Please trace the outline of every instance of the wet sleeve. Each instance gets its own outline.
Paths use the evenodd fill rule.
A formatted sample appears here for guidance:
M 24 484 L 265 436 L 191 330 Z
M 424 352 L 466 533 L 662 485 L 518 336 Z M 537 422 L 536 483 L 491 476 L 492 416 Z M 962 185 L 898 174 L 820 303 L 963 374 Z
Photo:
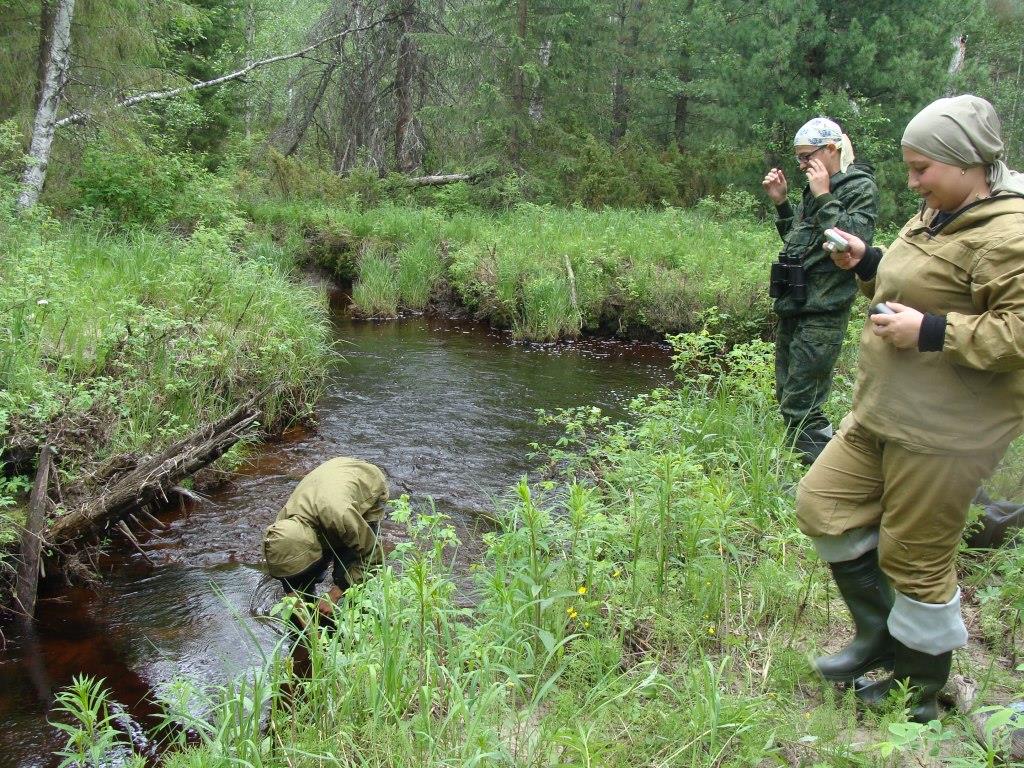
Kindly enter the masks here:
M 776 206 L 777 218 L 775 223 L 778 232 L 783 241 L 792 227 L 794 219 L 794 212 L 790 202 L 787 200 L 780 205 Z
M 974 315 L 951 312 L 947 314 L 943 353 L 951 362 L 975 369 L 1000 372 L 1024 369 L 1024 234 L 1020 232 L 992 247 L 979 258 L 972 274 L 971 291 L 975 306 L 986 306 L 985 312 Z

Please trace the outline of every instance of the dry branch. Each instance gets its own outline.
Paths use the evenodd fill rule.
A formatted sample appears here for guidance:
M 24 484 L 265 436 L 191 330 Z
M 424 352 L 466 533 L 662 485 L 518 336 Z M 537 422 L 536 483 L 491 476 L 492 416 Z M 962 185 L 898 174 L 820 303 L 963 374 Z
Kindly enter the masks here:
M 84 122 L 96 116 L 116 109 L 130 107 L 142 103 L 172 98 L 187 93 L 219 85 L 242 78 L 257 69 L 273 64 L 300 57 L 330 42 L 342 39 L 352 33 L 369 30 L 389 19 L 377 20 L 363 27 L 351 28 L 319 40 L 297 51 L 252 62 L 238 70 L 210 80 L 164 91 L 155 91 L 138 94 L 119 101 L 108 107 L 97 111 L 83 111 L 69 115 L 59 120 L 54 124 L 55 128 Z
M 47 540 L 54 545 L 65 544 L 91 530 L 114 522 L 127 512 L 155 499 L 165 499 L 183 479 L 220 457 L 243 436 L 245 432 L 256 420 L 259 414 L 257 403 L 265 393 L 261 393 L 217 422 L 202 427 L 186 438 L 172 445 L 158 455 L 141 460 L 138 465 L 108 484 L 99 495 L 71 510 L 54 521 L 49 528 Z
M 953 675 L 950 682 L 953 694 L 953 698 L 956 708 L 969 719 L 972 724 L 975 736 L 979 743 L 983 746 L 988 746 L 991 735 L 987 733 L 986 722 L 992 713 L 975 711 L 975 703 L 977 696 L 977 684 L 972 679 L 959 675 Z M 1008 743 L 1010 753 L 1009 758 L 1014 761 L 1024 760 L 1024 729 L 1015 729 L 1009 734 Z

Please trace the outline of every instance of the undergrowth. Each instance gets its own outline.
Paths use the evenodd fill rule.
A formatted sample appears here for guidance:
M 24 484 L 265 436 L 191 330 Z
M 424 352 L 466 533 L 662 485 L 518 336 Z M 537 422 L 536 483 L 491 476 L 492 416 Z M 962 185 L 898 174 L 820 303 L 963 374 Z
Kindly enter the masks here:
M 254 766 L 644 766 L 899 765 L 984 765 L 1005 746 L 1006 730 L 993 728 L 987 744 L 976 744 L 958 716 L 927 728 L 908 724 L 899 700 L 881 714 L 858 717 L 850 697 L 812 679 L 807 653 L 842 642 L 847 622 L 806 539 L 797 532 L 789 488 L 800 472 L 772 406 L 771 345 L 759 341 L 728 347 L 717 334 L 707 330 L 675 338 L 677 373 L 687 386 L 658 390 L 633 402 L 633 425 L 612 424 L 587 408 L 548 416 L 563 423 L 566 437 L 549 457 L 547 480 L 521 481 L 499 510 L 482 559 L 470 566 L 476 604 L 462 608 L 456 598 L 467 577 L 451 568 L 458 540 L 444 517 L 429 509 L 413 510 L 404 498 L 395 503 L 392 516 L 409 534 L 376 577 L 345 595 L 336 632 L 314 631 L 298 643 L 310 653 L 309 674 L 298 674 L 286 640 L 263 668 L 221 689 L 190 688 L 166 703 L 168 766 L 198 768 L 236 763 Z M 984 695 L 1001 702 L 1021 693 L 1021 677 L 996 659 Z M 958 654 L 956 672 L 972 664 L 967 654 Z M 188 746 L 184 733 L 198 734 L 199 745 Z
M 62 223 L 39 211 L 27 219 L 0 213 L 0 237 L 6 248 L 0 263 L 0 461 L 7 461 L 0 478 L 0 552 L 17 538 L 17 515 L 4 511 L 25 493 L 35 456 L 44 442 L 52 444 L 63 487 L 115 455 L 152 453 L 221 416 L 262 391 L 262 430 L 269 433 L 310 412 L 322 385 L 328 350 L 325 297 L 290 280 L 291 261 L 278 246 L 260 239 L 237 239 L 231 232 L 199 225 L 185 239 L 139 229 L 125 234 L 81 218 Z

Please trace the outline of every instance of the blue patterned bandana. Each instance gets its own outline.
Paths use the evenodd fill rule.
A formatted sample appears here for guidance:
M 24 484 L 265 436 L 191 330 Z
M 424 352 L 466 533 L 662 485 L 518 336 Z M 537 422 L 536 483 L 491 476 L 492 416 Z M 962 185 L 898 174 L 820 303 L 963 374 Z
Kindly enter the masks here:
M 794 139 L 794 146 L 821 146 L 830 143 L 840 147 L 842 143 L 843 133 L 838 124 L 824 117 L 816 117 L 806 123 L 798 130 Z

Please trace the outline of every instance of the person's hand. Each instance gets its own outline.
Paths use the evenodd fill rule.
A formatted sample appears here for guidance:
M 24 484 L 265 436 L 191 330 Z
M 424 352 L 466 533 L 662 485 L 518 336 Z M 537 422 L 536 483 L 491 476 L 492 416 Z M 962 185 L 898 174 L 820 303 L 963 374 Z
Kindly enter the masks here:
M 826 194 L 830 191 L 830 175 L 822 161 L 816 158 L 812 158 L 808 163 L 805 173 L 808 181 L 811 193 L 816 197 Z
M 824 241 L 823 248 L 829 253 L 834 264 L 841 269 L 850 270 L 857 266 L 863 258 L 866 251 L 866 243 L 857 236 L 837 228 L 832 229 L 846 239 L 849 244 L 847 251 L 837 251 L 829 241 Z
M 874 314 L 870 315 L 873 333 L 898 349 L 904 350 L 917 348 L 923 316 L 921 312 L 896 302 L 888 301 L 885 305 L 894 310 L 894 314 Z
M 780 205 L 786 201 L 788 192 L 788 183 L 782 170 L 778 168 L 772 168 L 766 175 L 762 182 L 762 186 L 769 197 L 776 205 Z
M 336 585 L 332 585 L 329 591 L 320 598 L 317 603 L 317 609 L 322 617 L 330 617 L 333 613 L 335 606 L 340 600 L 344 593 L 344 590 Z

